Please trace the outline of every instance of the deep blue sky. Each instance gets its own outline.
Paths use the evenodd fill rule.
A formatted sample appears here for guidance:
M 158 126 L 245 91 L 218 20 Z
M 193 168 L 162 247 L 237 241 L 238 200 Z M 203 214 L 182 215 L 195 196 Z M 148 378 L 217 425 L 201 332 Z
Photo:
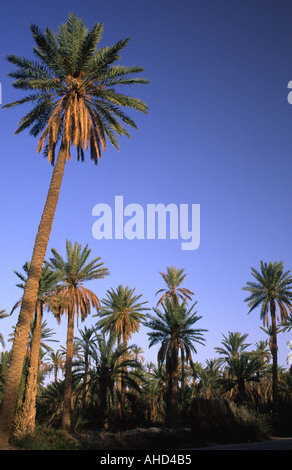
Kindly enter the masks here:
M 292 214 L 291 162 L 292 148 L 292 107 L 287 100 L 287 84 L 292 78 L 292 3 L 288 1 L 187 0 L 107 1 L 51 1 L 49 5 L 38 1 L 8 2 L 1 6 L 1 46 L 0 65 L 3 103 L 20 98 L 21 93 L 14 89 L 7 74 L 12 68 L 4 57 L 10 53 L 33 59 L 33 43 L 28 24 L 35 23 L 42 29 L 48 26 L 56 30 L 67 18 L 69 12 L 76 12 L 90 29 L 95 22 L 104 22 L 103 46 L 129 36 L 133 37 L 122 55 L 122 64 L 143 66 L 151 85 L 134 87 L 125 91 L 146 101 L 150 109 L 149 115 L 133 114 L 140 130 L 131 130 L 131 139 L 120 139 L 120 153 L 109 146 L 97 168 L 89 159 L 83 164 L 77 163 L 73 152 L 72 162 L 67 165 L 47 254 L 53 247 L 65 255 L 65 239 L 89 245 L 93 256 L 100 256 L 112 275 L 89 286 L 102 299 L 108 289 L 122 284 L 132 286 L 153 307 L 156 303 L 155 291 L 165 286 L 159 271 L 165 272 L 167 266 L 183 267 L 188 274 L 184 286 L 195 292 L 196 308 L 202 318 L 196 326 L 207 329 L 205 347 L 199 345 L 195 360 L 202 362 L 215 357 L 214 349 L 229 331 L 248 333 L 251 344 L 267 338 L 260 328 L 259 310 L 247 316 L 246 294 L 241 288 L 252 278 L 250 267 L 259 268 L 260 261 L 283 261 L 286 269 L 292 269 Z M 0 307 L 9 311 L 21 295 L 13 269 L 20 270 L 25 261 L 30 258 L 52 171 L 51 167 L 44 158 L 36 153 L 37 142 L 27 133 L 13 136 L 19 119 L 26 110 L 22 109 L 1 110 L 0 208 L 1 212 Z M 201 242 L 198 251 L 182 251 L 179 240 L 95 240 L 91 232 L 93 223 L 92 210 L 95 203 L 113 204 L 115 195 L 124 195 L 125 204 L 137 203 L 145 207 L 149 203 L 201 204 Z M 143 329 L 131 339 L 144 348 L 146 360 L 156 360 L 156 349 L 148 349 L 147 330 Z M 46 318 L 64 346 L 67 325 L 64 318 L 60 326 L 47 313 Z M 286 343 L 292 333 L 279 337 L 279 363 L 285 367 L 288 351 Z M 9 348 L 8 336 L 18 317 L 14 316 L 1 321 L 0 329 Z M 97 319 L 90 318 L 86 322 L 87 327 Z

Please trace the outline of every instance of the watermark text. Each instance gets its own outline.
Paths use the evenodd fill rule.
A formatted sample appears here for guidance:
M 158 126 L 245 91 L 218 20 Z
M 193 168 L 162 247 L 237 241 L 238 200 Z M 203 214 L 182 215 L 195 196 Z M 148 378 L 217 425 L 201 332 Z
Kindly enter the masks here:
M 167 205 L 161 203 L 155 204 L 147 204 L 146 211 L 142 205 L 135 203 L 124 205 L 124 201 L 123 196 L 115 196 L 115 200 L 113 210 L 109 204 L 100 203 L 95 205 L 92 211 L 92 215 L 97 217 L 92 227 L 92 234 L 95 239 L 126 239 L 130 240 L 139 239 L 146 239 L 150 240 L 157 239 L 181 239 L 181 250 L 194 250 L 198 248 L 200 243 L 200 204 L 181 204 L 177 205 L 172 203 Z

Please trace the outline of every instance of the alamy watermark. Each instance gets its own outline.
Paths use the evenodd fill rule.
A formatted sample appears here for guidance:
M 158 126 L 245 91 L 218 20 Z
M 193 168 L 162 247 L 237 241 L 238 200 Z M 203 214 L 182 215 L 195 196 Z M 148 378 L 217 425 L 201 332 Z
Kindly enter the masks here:
M 291 90 L 288 94 L 287 99 L 289 104 L 292 104 L 292 92 Z M 292 80 L 288 82 L 288 86 L 287 87 L 288 89 L 292 89 Z
M 177 205 L 172 203 L 166 206 L 162 203 L 154 204 L 146 204 L 146 212 L 141 204 L 133 203 L 124 206 L 124 201 L 123 196 L 115 196 L 115 200 L 113 210 L 109 204 L 100 203 L 95 205 L 92 211 L 92 215 L 97 217 L 92 227 L 92 234 L 95 239 L 126 239 L 130 240 L 139 239 L 145 239 L 149 240 L 158 239 L 181 239 L 181 250 L 194 250 L 198 248 L 200 243 L 200 204 L 181 204 Z

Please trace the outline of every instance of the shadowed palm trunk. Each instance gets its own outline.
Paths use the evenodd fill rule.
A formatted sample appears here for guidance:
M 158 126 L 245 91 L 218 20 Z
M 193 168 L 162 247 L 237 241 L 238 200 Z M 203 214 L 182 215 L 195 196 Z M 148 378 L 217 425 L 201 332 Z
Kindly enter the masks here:
M 28 374 L 24 401 L 20 415 L 18 419 L 17 436 L 34 433 L 35 428 L 36 403 L 37 387 L 37 380 L 39 360 L 39 355 L 41 339 L 43 314 L 42 309 L 42 303 L 38 302 L 36 310 L 35 321 L 31 346 Z
M 68 320 L 67 339 L 66 356 L 65 373 L 64 394 L 63 413 L 62 424 L 63 428 L 70 430 L 71 424 L 71 408 L 72 386 L 72 371 L 73 353 L 74 331 L 74 312 L 71 308 L 68 314 Z
M 273 403 L 278 402 L 279 397 L 278 386 L 278 378 L 277 351 L 278 347 L 277 346 L 277 336 L 276 315 L 276 309 L 275 302 L 271 302 L 270 304 L 270 308 L 272 324 L 272 346 L 271 350 L 272 354 L 273 362 L 272 368 L 273 372 Z
M 171 357 L 169 357 L 166 363 L 166 379 L 167 377 L 166 386 L 166 424 L 169 426 L 177 424 L 178 414 L 178 379 L 179 375 L 178 370 L 178 345 L 175 341 L 171 349 Z
M 24 293 L 13 345 L 11 359 L 8 371 L 5 390 L 0 417 L 0 432 L 2 440 L 8 441 L 11 434 L 21 375 L 23 363 L 25 357 L 30 327 L 31 322 L 33 318 L 37 294 L 44 260 L 57 204 L 66 161 L 67 150 L 63 143 L 61 145 L 58 157 L 53 173 L 43 213 L 36 238 L 28 276 Z

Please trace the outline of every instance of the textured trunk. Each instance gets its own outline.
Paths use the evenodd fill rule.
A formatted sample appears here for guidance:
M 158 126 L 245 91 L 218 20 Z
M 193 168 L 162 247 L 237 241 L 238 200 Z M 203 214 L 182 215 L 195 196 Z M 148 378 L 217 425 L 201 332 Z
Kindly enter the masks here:
M 270 304 L 270 308 L 272 323 L 272 348 L 271 353 L 272 351 L 273 364 L 272 368 L 273 372 L 273 403 L 278 402 L 279 397 L 278 388 L 278 380 L 277 349 L 278 351 L 277 342 L 277 337 L 276 316 L 276 309 L 275 302 L 271 300 Z
M 82 400 L 82 406 L 84 410 L 86 409 L 88 398 L 88 389 L 89 371 L 89 355 L 87 349 L 85 352 L 85 365 L 84 384 L 84 392 Z
M 66 356 L 65 373 L 64 394 L 63 415 L 62 424 L 63 428 L 69 430 L 71 426 L 71 411 L 72 389 L 72 372 L 73 352 L 74 330 L 74 312 L 71 308 L 68 313 L 68 320 L 67 339 Z
M 39 356 L 41 339 L 42 323 L 43 314 L 40 300 L 37 304 L 33 334 L 31 346 L 29 365 L 24 401 L 20 415 L 18 419 L 17 436 L 21 436 L 34 433 L 35 428 L 36 403 L 37 385 L 37 380 L 39 365 Z
M 55 370 L 55 382 L 57 382 L 58 378 L 57 379 L 58 372 L 58 368 L 56 365 Z
M 52 225 L 60 191 L 66 160 L 66 156 L 67 152 L 65 146 L 61 145 L 57 161 L 53 173 L 44 209 L 36 238 L 26 285 L 24 292 L 13 344 L 12 351 L 0 416 L 0 436 L 3 442 L 8 442 L 11 434 L 14 416 L 22 370 L 23 362 L 25 357 L 30 327 L 31 322 L 33 318 L 39 282 Z
M 101 427 L 105 427 L 106 426 L 107 406 L 107 400 L 108 382 L 107 378 L 106 379 L 105 376 L 101 382 L 98 397 L 98 405 L 100 425 Z
M 171 346 L 170 354 L 166 362 L 166 381 L 167 379 L 166 388 L 166 424 L 169 426 L 175 425 L 177 423 L 178 415 L 178 376 L 179 378 L 178 369 L 178 346 L 177 341 L 174 340 Z
M 117 380 L 116 389 L 117 387 L 117 407 L 118 417 L 121 421 L 122 417 L 122 382 L 121 377 L 118 377 Z M 121 346 L 121 335 L 119 334 L 117 339 L 118 343 L 118 348 L 122 347 Z M 120 367 L 121 361 L 121 356 L 119 356 L 118 359 L 118 364 Z

